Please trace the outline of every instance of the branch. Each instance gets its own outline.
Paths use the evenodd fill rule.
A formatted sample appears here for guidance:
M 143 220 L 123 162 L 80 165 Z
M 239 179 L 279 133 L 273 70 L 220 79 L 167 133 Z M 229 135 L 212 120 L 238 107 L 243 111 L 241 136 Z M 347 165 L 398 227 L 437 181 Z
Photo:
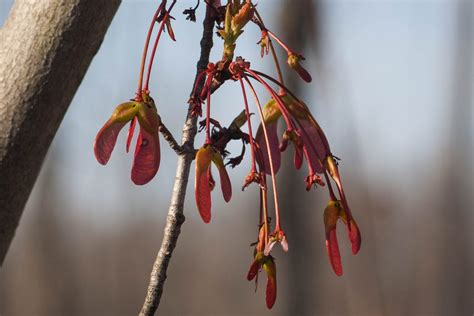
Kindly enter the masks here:
M 171 149 L 174 150 L 177 155 L 180 155 L 185 154 L 183 147 L 178 144 L 178 143 L 172 134 L 164 124 L 165 123 L 161 122 L 159 127 L 159 131 L 162 135 L 165 140 L 166 141 L 167 141 Z
M 91 0 L 47 1 L 18 1 L 14 4 L 9 17 L 4 26 L 0 30 L 0 217 L 0 265 L 2 264 L 17 227 L 25 204 L 35 182 L 47 151 L 69 105 L 92 59 L 98 50 L 110 23 L 120 4 L 120 0 L 95 1 Z
M 194 153 L 187 153 L 179 156 L 177 165 L 176 176 L 161 247 L 154 262 L 145 301 L 141 310 L 140 315 L 145 316 L 153 315 L 158 307 L 162 295 L 164 283 L 167 277 L 166 273 L 171 257 L 179 236 L 181 227 L 185 220 L 183 212 L 184 202 L 187 184 L 189 176 L 191 164 L 194 158 Z M 209 59 L 210 52 L 213 45 L 212 39 L 215 19 L 214 14 L 214 10 L 211 5 L 207 5 L 205 18 L 203 24 L 204 28 L 201 43 L 201 52 L 200 59 L 197 64 L 196 81 L 199 73 L 206 69 Z M 183 129 L 182 144 L 182 148 L 194 148 L 194 141 L 197 131 L 197 118 L 192 115 L 192 106 L 190 106 Z M 201 91 L 203 86 L 204 81 L 200 81 L 197 91 Z

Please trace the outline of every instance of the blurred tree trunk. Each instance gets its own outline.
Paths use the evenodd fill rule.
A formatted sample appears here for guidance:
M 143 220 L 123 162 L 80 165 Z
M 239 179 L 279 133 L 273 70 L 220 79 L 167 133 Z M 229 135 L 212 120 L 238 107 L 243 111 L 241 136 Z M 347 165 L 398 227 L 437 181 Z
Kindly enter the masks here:
M 287 307 L 286 315 L 309 315 L 315 313 L 313 301 L 317 298 L 309 297 L 311 295 L 309 278 L 307 269 L 312 257 L 312 244 L 308 242 L 307 236 L 309 225 L 305 215 L 309 211 L 307 205 L 308 195 L 304 189 L 304 183 L 301 173 L 296 173 L 293 164 L 293 159 L 284 159 L 281 172 L 283 183 L 291 183 L 292 185 L 281 185 L 281 197 L 291 197 L 291 199 L 282 199 L 282 218 L 285 230 L 289 236 L 291 254 L 284 259 L 288 261 L 288 270 L 286 274 L 288 285 Z M 319 54 L 319 38 L 320 20 L 318 15 L 320 11 L 318 1 L 310 0 L 299 1 L 297 5 L 293 0 L 286 0 L 280 12 L 280 35 L 292 49 L 309 57 L 310 53 Z M 297 95 L 301 95 L 304 100 L 303 93 L 307 84 L 299 78 L 296 73 L 287 71 L 288 75 L 284 76 L 285 85 Z M 289 148 L 285 156 L 292 157 L 294 148 Z M 310 273 L 313 277 L 317 270 L 313 269 Z M 280 60 L 286 62 L 286 56 Z
M 430 207 L 431 215 L 419 219 L 419 232 L 416 238 L 423 240 L 417 244 L 423 248 L 416 251 L 413 295 L 407 314 L 417 315 L 421 314 L 438 315 L 471 315 L 474 309 L 473 297 L 474 281 L 472 268 L 474 264 L 473 241 L 473 210 L 474 206 L 473 193 L 474 176 L 473 171 L 473 127 L 472 123 L 473 107 L 473 64 L 474 6 L 472 1 L 458 1 L 452 7 L 454 25 L 451 37 L 451 85 L 446 87 L 449 97 L 445 110 L 440 136 L 437 168 L 432 172 L 439 175 L 439 181 L 426 185 L 432 193 L 429 200 L 422 207 Z
M 441 221 L 439 230 L 441 239 L 440 251 L 437 255 L 441 264 L 437 289 L 438 293 L 436 311 L 443 315 L 468 315 L 473 313 L 474 309 L 473 295 L 474 283 L 473 267 L 474 263 L 473 245 L 474 236 L 472 226 L 474 222 L 472 213 L 474 208 L 473 191 L 472 122 L 473 64 L 474 48 L 473 50 L 474 5 L 472 1 L 462 1 L 457 3 L 456 26 L 454 40 L 454 59 L 452 83 L 452 94 L 451 113 L 448 112 L 448 142 L 445 146 L 444 177 L 442 184 L 440 196 L 446 196 L 441 203 L 440 214 Z
M 98 50 L 108 27 L 120 3 L 120 0 L 74 0 L 62 1 L 44 0 L 40 1 L 28 0 L 17 0 L 14 5 L 6 22 L 0 30 L 0 190 L 0 265 L 2 264 L 20 219 L 22 211 L 37 177 L 47 151 L 63 117 L 92 59 Z
M 16 257 L 11 253 L 12 259 L 4 266 L 2 282 L 5 297 L 1 303 L 2 312 L 8 315 L 72 315 L 77 314 L 80 293 L 81 271 L 77 269 L 77 257 L 79 256 L 77 248 L 71 247 L 70 235 L 66 233 L 62 203 L 60 198 L 62 191 L 58 181 L 61 175 L 55 167 L 61 153 L 54 149 L 48 160 L 47 166 L 44 167 L 38 180 L 38 184 L 30 202 L 35 210 L 22 224 L 23 236 L 29 242 L 23 242 L 22 250 L 16 253 Z M 17 273 L 21 273 L 21 279 L 27 280 L 20 289 Z M 15 271 L 7 267 L 15 264 L 22 267 Z M 24 303 L 26 297 L 29 304 Z M 25 299 L 17 299 L 21 297 Z

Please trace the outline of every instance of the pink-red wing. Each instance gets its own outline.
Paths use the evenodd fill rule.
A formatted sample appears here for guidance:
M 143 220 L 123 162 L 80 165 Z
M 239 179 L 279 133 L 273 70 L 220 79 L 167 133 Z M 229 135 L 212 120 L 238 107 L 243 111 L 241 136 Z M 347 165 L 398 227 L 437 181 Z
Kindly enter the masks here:
M 326 233 L 326 246 L 329 259 L 332 267 L 337 276 L 341 276 L 343 273 L 342 264 L 339 250 L 337 238 L 336 233 L 336 229 L 335 227 L 331 229 L 330 229 L 329 233 Z
M 229 202 L 232 196 L 232 189 L 230 180 L 227 172 L 224 166 L 219 166 L 218 169 L 220 178 L 221 188 L 225 202 Z
M 153 179 L 157 172 L 160 164 L 160 146 L 158 134 L 153 135 L 149 133 L 141 127 L 140 130 L 136 146 L 135 154 L 131 174 L 131 178 L 134 183 L 138 185 L 144 185 Z
M 166 23 L 165 22 L 166 26 L 166 29 L 170 38 L 174 41 L 176 41 L 175 35 L 173 30 L 171 24 L 170 18 L 168 16 Z
M 211 188 L 209 179 L 208 174 L 208 169 L 210 166 L 210 160 L 206 170 L 198 170 L 198 163 L 196 163 L 195 193 L 196 203 L 200 214 L 202 218 L 205 223 L 209 223 L 211 218 Z
M 254 260 L 250 267 L 248 272 L 247 275 L 247 280 L 250 281 L 254 279 L 258 274 L 259 268 L 260 270 L 260 265 L 257 260 Z
M 325 136 L 318 131 L 317 127 L 313 125 L 310 121 L 304 119 L 300 119 L 299 122 L 302 128 L 301 135 L 305 148 L 309 156 L 310 161 L 308 161 L 311 165 L 314 171 L 320 174 L 323 173 L 323 168 L 322 163 L 326 157 L 330 154 L 330 150 L 326 140 Z
M 350 242 L 351 240 L 352 248 L 352 252 L 354 255 L 358 253 L 360 249 L 361 245 L 361 237 L 359 229 L 355 221 L 352 219 L 350 223 L 351 227 L 351 229 L 352 230 L 348 231 Z
M 107 164 L 116 143 L 118 135 L 120 131 L 126 123 L 112 123 L 112 119 L 109 119 L 106 123 L 97 134 L 94 144 L 94 150 L 95 156 L 98 162 L 103 165 Z
M 272 158 L 273 166 L 275 174 L 277 173 L 280 167 L 281 161 L 281 153 L 279 147 L 279 143 L 277 129 L 278 121 L 274 121 L 276 122 L 267 123 L 266 126 L 271 154 Z M 266 142 L 265 137 L 263 130 L 263 126 L 260 126 L 256 138 L 262 153 L 265 165 L 264 169 L 267 174 L 271 174 L 270 161 L 269 154 L 267 150 Z
M 136 124 L 137 120 L 137 119 L 136 115 L 132 120 L 130 124 L 130 125 L 127 137 L 126 150 L 127 154 L 129 151 L 130 147 L 133 137 Z
M 294 148 L 295 148 L 294 161 L 295 168 L 298 170 L 301 168 L 303 160 L 303 152 L 302 148 L 299 148 L 299 147 L 295 145 Z
M 277 285 L 276 278 L 275 276 L 269 277 L 271 276 L 267 277 L 266 297 L 266 305 L 268 309 L 272 308 L 276 300 L 277 290 Z
M 312 78 L 308 71 L 305 68 L 298 64 L 294 69 L 296 70 L 299 75 L 304 81 L 308 82 L 308 83 L 312 81 Z

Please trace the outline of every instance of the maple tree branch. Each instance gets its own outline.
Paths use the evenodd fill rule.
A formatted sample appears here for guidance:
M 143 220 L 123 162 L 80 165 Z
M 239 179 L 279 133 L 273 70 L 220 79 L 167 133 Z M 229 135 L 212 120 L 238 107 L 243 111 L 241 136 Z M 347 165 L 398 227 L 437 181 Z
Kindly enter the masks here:
M 194 158 L 194 151 L 184 151 L 178 158 L 176 175 L 167 217 L 162 243 L 152 268 L 150 279 L 144 303 L 140 313 L 141 316 L 148 316 L 153 315 L 158 308 L 163 291 L 164 284 L 167 277 L 166 272 L 180 233 L 181 227 L 185 220 L 183 212 L 186 189 L 189 177 L 191 164 Z M 203 24 L 203 35 L 200 43 L 201 47 L 201 51 L 200 58 L 197 64 L 197 70 L 195 80 L 198 80 L 198 76 L 207 66 L 211 49 L 213 45 L 213 34 L 215 19 L 214 13 L 215 9 L 211 5 L 206 5 L 206 12 Z M 182 148 L 194 148 L 194 141 L 197 131 L 197 117 L 192 114 L 192 105 L 190 105 L 182 133 Z M 197 92 L 202 91 L 204 80 L 198 83 Z
M 164 124 L 165 123 L 161 122 L 159 127 L 159 131 L 162 135 L 165 140 L 166 141 L 167 141 L 170 147 L 170 148 L 174 150 L 176 154 L 180 155 L 185 154 L 185 151 L 182 146 L 180 146 L 172 134 L 169 130 Z

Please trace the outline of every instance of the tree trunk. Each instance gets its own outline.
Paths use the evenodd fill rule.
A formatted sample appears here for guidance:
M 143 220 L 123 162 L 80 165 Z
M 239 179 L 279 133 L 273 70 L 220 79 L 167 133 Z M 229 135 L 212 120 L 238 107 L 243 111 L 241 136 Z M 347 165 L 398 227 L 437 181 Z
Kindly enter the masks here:
M 49 0 L 17 0 L 4 26 L 0 31 L 0 196 L 0 265 L 2 264 L 20 219 L 22 211 L 37 177 L 47 151 L 63 117 L 93 57 L 98 50 L 108 27 L 120 3 L 120 0 L 69 0 L 65 1 Z

